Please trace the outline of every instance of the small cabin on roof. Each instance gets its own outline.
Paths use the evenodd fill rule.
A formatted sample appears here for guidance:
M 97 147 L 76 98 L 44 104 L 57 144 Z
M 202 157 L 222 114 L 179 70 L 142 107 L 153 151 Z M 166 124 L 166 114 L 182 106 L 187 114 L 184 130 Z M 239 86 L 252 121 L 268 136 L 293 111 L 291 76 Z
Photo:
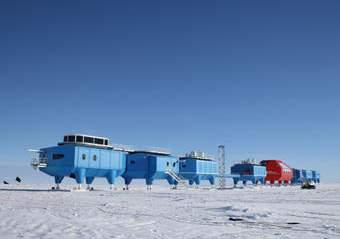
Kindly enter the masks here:
M 65 135 L 63 139 L 63 142 L 58 143 L 58 145 L 73 144 L 90 145 L 88 146 L 104 147 L 111 148 L 113 147 L 109 145 L 109 139 L 104 137 L 92 136 L 80 134 L 73 134 L 71 135 Z

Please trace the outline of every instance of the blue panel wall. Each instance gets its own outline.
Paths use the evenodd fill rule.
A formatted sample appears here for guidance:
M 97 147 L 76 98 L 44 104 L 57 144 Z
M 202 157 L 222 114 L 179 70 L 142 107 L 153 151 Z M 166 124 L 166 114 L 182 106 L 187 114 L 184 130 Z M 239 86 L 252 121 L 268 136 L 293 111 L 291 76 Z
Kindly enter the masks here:
M 127 185 L 131 183 L 132 179 L 145 179 L 148 185 L 152 184 L 153 180 L 158 179 L 166 179 L 170 184 L 174 184 L 172 178 L 166 173 L 167 169 L 177 173 L 179 172 L 178 159 L 175 157 L 141 152 L 143 153 L 132 153 L 127 155 L 126 162 L 126 170 L 123 176 Z
M 309 180 L 309 181 L 313 179 L 313 175 L 312 170 L 304 170 L 303 168 L 302 173 L 303 177 L 307 180 Z
M 312 173 L 313 177 L 312 175 L 312 180 L 316 183 L 320 183 L 320 173 L 317 171 L 313 170 Z
M 184 157 L 186 158 L 180 158 L 180 162 L 179 173 L 182 177 L 188 180 L 190 185 L 194 183 L 199 184 L 201 180 L 209 180 L 210 184 L 214 184 L 215 180 L 215 176 L 217 176 L 217 162 L 215 161 L 206 160 L 202 160 L 194 158 Z
M 52 176 L 56 177 L 56 182 L 60 183 L 64 176 L 74 177 L 78 183 L 83 183 L 85 179 L 88 184 L 92 183 L 95 177 L 106 177 L 109 183 L 113 184 L 116 177 L 120 176 L 125 171 L 126 163 L 126 153 L 105 148 L 101 148 L 86 146 L 81 146 L 70 144 L 53 147 L 40 149 L 48 154 L 48 166 L 45 168 L 41 168 L 40 170 Z M 63 158 L 56 160 L 53 159 L 53 154 L 64 154 Z
M 41 168 L 40 170 L 45 173 L 51 176 L 61 176 L 68 175 L 73 171 L 74 165 L 74 160 L 75 154 L 74 149 L 75 148 L 70 145 L 63 145 L 65 146 L 60 146 L 44 148 L 43 148 L 39 150 L 43 152 L 47 155 L 48 161 L 48 167 L 46 168 Z M 57 159 L 53 159 L 53 155 L 58 155 L 56 154 L 65 156 L 64 157 Z
M 302 171 L 301 169 L 297 169 L 293 168 L 293 176 L 292 183 L 294 184 L 298 184 L 302 182 L 303 174 L 302 176 Z
M 265 182 L 266 172 L 266 168 L 267 167 L 254 164 L 250 164 L 246 163 L 247 164 L 240 163 L 242 164 L 236 164 L 231 167 L 231 174 L 236 175 L 241 175 L 239 176 L 233 176 L 234 183 L 235 185 L 240 181 L 242 181 L 245 185 L 247 181 L 251 181 L 254 185 L 255 184 L 260 181 L 263 185 Z

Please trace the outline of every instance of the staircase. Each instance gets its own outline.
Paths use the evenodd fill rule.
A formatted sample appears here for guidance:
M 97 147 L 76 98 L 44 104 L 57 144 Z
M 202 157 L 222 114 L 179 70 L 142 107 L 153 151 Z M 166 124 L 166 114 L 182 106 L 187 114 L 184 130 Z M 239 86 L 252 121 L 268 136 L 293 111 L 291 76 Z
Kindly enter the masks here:
M 43 153 L 43 152 L 39 150 L 35 150 L 31 149 L 29 150 L 28 151 L 32 154 L 31 165 L 34 169 L 43 168 L 47 167 L 48 165 L 48 160 L 47 155 L 41 153 Z
M 180 175 L 176 173 L 170 169 L 168 169 L 164 172 L 168 175 L 175 180 L 178 184 L 178 185 L 182 185 L 187 187 L 188 186 L 186 182 L 186 179 L 184 178 Z

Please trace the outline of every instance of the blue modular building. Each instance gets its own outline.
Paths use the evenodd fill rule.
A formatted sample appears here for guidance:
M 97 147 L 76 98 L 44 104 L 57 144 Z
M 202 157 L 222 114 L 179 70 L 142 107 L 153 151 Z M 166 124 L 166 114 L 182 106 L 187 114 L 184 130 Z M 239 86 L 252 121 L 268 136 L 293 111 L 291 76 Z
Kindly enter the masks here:
M 125 170 L 126 164 L 126 152 L 114 150 L 112 146 L 109 146 L 109 140 L 106 138 L 89 136 L 87 135 L 66 135 L 63 142 L 58 144 L 58 146 L 39 149 L 39 157 L 32 162 L 32 166 L 37 168 L 41 171 L 55 178 L 55 182 L 58 188 L 64 177 L 69 177 L 74 178 L 79 185 L 79 188 L 85 181 L 89 186 L 96 177 L 104 177 L 112 185 L 117 177 L 122 175 Z
M 186 155 L 185 157 L 181 157 L 179 163 L 180 161 L 179 168 L 179 173 L 181 177 L 188 180 L 190 185 L 193 185 L 195 182 L 198 186 L 200 184 L 201 180 L 208 180 L 212 186 L 215 182 L 215 177 L 217 176 L 218 172 L 217 162 L 210 158 L 205 157 L 204 154 L 195 152 L 190 152 L 192 153 Z
M 312 170 L 312 181 L 315 183 L 320 183 L 320 173 L 318 171 Z
M 302 171 L 301 169 L 297 169 L 293 168 L 293 173 L 292 184 L 299 184 L 303 182 L 303 181 L 304 175 L 303 177 Z
M 233 180 L 235 185 L 240 181 L 242 181 L 244 185 L 245 185 L 247 181 L 251 181 L 254 184 L 258 184 L 260 181 L 263 185 L 265 182 L 265 178 L 267 173 L 266 168 L 267 167 L 263 166 L 245 161 L 245 162 L 240 163 L 236 164 L 231 167 L 231 173 L 232 175 L 236 175 L 238 176 L 233 176 Z
M 313 174 L 312 170 L 308 170 L 302 169 L 302 175 L 304 180 L 310 182 L 313 180 Z
M 178 158 L 172 156 L 168 153 L 160 152 L 152 151 L 154 152 L 142 151 L 136 151 L 128 154 L 126 158 L 126 172 L 122 175 L 125 181 L 126 189 L 133 179 L 145 179 L 147 185 L 150 189 L 152 184 L 155 179 L 163 179 L 167 180 L 170 185 L 175 185 L 175 180 L 172 174 L 178 175 L 179 169 L 179 165 Z

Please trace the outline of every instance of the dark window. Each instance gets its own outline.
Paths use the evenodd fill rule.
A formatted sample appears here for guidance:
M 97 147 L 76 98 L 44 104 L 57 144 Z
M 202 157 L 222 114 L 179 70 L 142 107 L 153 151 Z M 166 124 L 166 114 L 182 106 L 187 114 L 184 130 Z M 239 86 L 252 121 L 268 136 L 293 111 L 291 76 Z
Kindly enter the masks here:
M 93 160 L 96 161 L 97 160 L 97 156 L 95 155 L 93 155 Z
M 91 137 L 86 137 L 85 135 L 84 140 L 84 142 L 87 143 L 93 143 L 93 138 Z
M 40 152 L 39 154 L 39 158 L 42 159 L 43 158 L 47 158 L 47 156 L 46 152 Z
M 67 136 L 64 136 L 64 142 L 67 142 Z
M 58 160 L 64 158 L 64 154 L 53 154 L 52 158 L 54 159 L 52 160 Z
M 83 141 L 83 136 L 76 136 L 76 141 L 82 143 Z
M 171 164 L 168 162 L 165 164 L 168 166 Z
M 100 145 L 104 144 L 104 140 L 99 138 L 95 138 L 95 144 L 102 144 Z
M 176 162 L 174 162 L 173 165 L 174 168 L 176 166 Z
M 130 164 L 135 164 L 135 162 L 136 161 L 132 160 L 131 159 Z
M 82 160 L 86 160 L 86 154 L 82 154 Z
M 185 168 L 187 166 L 184 164 L 183 163 L 182 168 Z
M 68 136 L 68 142 L 75 142 L 75 136 Z
M 105 143 L 105 145 L 108 145 L 108 140 L 106 138 Z

